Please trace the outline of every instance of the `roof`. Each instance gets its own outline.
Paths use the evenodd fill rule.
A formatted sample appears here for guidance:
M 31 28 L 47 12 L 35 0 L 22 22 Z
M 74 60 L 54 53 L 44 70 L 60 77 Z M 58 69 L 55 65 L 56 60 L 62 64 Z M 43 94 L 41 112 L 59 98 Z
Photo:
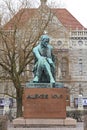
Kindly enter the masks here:
M 4 29 L 9 30 L 15 29 L 14 28 L 15 23 L 17 23 L 19 27 L 20 26 L 24 26 L 22 25 L 26 24 L 27 21 L 34 15 L 37 10 L 38 9 L 32 9 L 34 8 L 30 9 L 26 8 L 25 9 L 21 9 L 17 14 L 15 14 L 13 18 L 11 18 L 9 22 L 5 24 Z M 19 21 L 19 22 L 18 23 L 18 21 Z
M 55 11 L 55 15 L 56 15 L 58 19 L 62 24 L 65 28 L 75 30 L 76 29 L 81 30 L 85 27 L 70 13 L 67 9 L 63 8 L 59 8 L 55 9 L 56 8 L 52 9 L 51 9 L 54 14 Z M 19 18 L 20 14 L 22 14 L 21 21 L 20 19 L 19 25 L 22 25 L 23 27 L 23 23 L 24 24 L 36 13 L 38 9 L 36 8 L 32 9 L 34 8 L 29 9 L 31 8 L 27 9 L 29 8 L 24 8 L 26 9 L 22 9 L 15 15 L 14 16 L 4 27 L 6 30 L 13 29 L 15 21 L 15 17 L 18 18 Z
M 68 10 L 63 8 L 62 9 L 58 8 L 60 9 L 54 9 L 54 10 L 56 13 L 56 15 L 59 20 L 63 25 L 65 27 L 68 29 L 72 29 L 73 30 L 77 29 L 80 30 L 84 28 L 84 26 L 71 14 Z

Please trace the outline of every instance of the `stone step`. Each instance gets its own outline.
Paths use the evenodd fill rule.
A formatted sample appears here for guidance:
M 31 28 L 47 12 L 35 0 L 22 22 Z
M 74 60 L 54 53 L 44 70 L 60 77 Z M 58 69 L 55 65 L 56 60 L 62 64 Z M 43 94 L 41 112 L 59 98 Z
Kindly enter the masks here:
M 13 126 L 16 127 L 50 127 L 61 126 L 76 127 L 77 123 L 75 119 L 70 118 L 62 119 L 27 119 L 21 118 L 17 118 L 13 120 Z

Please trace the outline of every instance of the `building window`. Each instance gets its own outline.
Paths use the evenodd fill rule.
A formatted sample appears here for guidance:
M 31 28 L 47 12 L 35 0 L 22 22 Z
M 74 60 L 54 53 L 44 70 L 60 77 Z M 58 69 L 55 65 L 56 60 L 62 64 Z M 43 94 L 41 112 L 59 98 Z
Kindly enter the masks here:
M 68 77 L 68 59 L 64 57 L 62 59 L 61 66 L 62 78 L 66 78 L 67 75 Z
M 79 59 L 79 74 L 82 75 L 83 71 L 83 66 L 82 59 Z
M 58 41 L 57 42 L 58 46 L 62 45 L 62 41 L 60 40 Z
M 83 41 L 79 40 L 78 43 L 81 47 L 82 43 L 83 45 Z
M 76 46 L 76 41 L 73 40 L 72 42 L 72 46 Z
M 87 46 L 87 41 L 85 41 L 85 45 Z

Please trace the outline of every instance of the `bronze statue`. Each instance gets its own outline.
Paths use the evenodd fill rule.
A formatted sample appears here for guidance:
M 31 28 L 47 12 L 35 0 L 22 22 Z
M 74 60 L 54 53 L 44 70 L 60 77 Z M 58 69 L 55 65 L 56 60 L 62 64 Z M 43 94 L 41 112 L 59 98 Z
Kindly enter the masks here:
M 42 35 L 39 43 L 33 50 L 33 51 L 35 58 L 34 71 L 33 69 L 34 75 L 34 77 L 33 82 L 36 83 L 53 83 L 54 85 L 55 81 L 55 70 L 54 57 L 52 52 L 53 48 L 50 44 L 49 46 L 49 41 L 50 39 L 48 35 Z

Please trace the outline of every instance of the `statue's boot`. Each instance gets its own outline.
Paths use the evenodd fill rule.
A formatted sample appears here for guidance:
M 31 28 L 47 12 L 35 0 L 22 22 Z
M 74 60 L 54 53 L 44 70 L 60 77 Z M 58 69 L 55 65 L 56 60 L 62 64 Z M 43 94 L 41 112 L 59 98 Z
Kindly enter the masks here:
M 55 83 L 55 81 L 52 77 L 50 80 L 50 83 Z
M 50 83 L 51 83 L 53 88 L 55 88 L 55 81 L 52 77 L 50 81 Z
M 33 82 L 38 83 L 39 79 L 38 76 L 35 76 L 34 80 L 33 78 Z

